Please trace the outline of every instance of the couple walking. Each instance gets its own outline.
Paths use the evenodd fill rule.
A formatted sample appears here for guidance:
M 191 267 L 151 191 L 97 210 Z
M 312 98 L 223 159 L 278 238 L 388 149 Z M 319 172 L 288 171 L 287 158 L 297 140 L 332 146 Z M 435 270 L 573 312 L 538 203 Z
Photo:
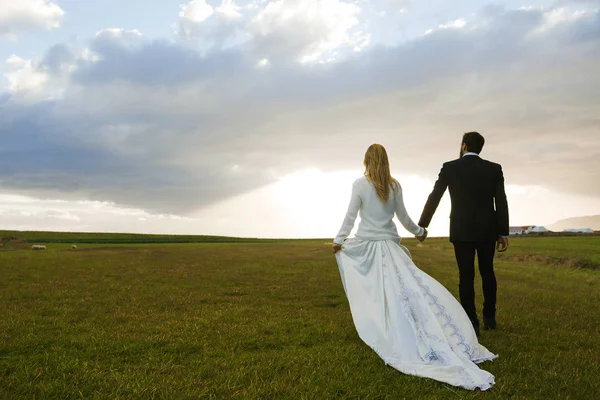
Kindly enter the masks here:
M 375 351 L 387 364 L 404 373 L 429 378 L 468 389 L 486 390 L 494 384 L 494 376 L 475 364 L 498 357 L 478 342 L 480 324 L 475 305 L 474 282 L 474 265 L 476 254 L 484 292 L 483 325 L 486 330 L 496 328 L 496 282 L 493 265 L 495 251 L 505 251 L 508 246 L 508 209 L 501 166 L 478 157 L 486 140 L 478 132 L 470 132 L 463 135 L 459 159 L 444 164 L 417 226 L 405 210 L 401 185 L 391 176 L 387 153 L 383 146 L 376 144 L 370 146 L 364 157 L 365 175 L 354 182 L 349 207 L 340 230 L 332 244 L 356 329 L 361 339 Z M 451 195 L 450 240 L 453 244 L 459 271 L 460 304 L 439 282 L 415 266 L 408 250 L 402 245 L 393 218 L 395 214 L 406 229 L 422 241 L 427 237 L 427 228 L 447 187 Z M 354 239 L 347 239 L 353 228 L 357 214 L 362 218 Z

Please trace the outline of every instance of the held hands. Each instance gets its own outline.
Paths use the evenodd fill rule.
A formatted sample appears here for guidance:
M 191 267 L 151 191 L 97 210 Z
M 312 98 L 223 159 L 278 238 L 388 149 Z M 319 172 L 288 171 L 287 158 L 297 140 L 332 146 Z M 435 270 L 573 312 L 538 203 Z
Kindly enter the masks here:
M 332 244 L 332 250 L 334 254 L 341 250 L 342 250 L 342 245 L 338 244 L 334 242 Z
M 509 243 L 508 242 L 508 238 L 503 237 L 499 237 L 497 240 L 496 249 L 499 252 L 505 252 L 508 248 Z
M 422 236 L 414 236 L 420 241 L 418 242 L 423 242 L 427 237 L 428 236 L 428 232 L 426 228 L 422 228 L 424 229 L 424 232 Z

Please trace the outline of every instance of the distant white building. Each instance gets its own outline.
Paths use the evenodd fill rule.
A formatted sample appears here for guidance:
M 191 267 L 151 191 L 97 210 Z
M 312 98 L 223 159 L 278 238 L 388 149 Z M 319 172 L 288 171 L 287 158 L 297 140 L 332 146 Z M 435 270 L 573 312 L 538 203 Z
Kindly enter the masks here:
M 594 231 L 590 228 L 578 228 L 576 229 L 564 229 L 563 232 L 576 233 L 593 233 Z
M 548 231 L 545 227 L 541 226 L 527 225 L 529 226 L 517 226 L 509 227 L 509 235 L 525 235 L 531 233 L 541 233 L 548 232 Z
M 535 228 L 535 226 L 512 226 L 514 227 L 509 227 L 509 235 L 522 235 L 527 234 L 532 231 L 531 230 Z
M 509 235 L 520 235 L 524 234 L 525 230 L 524 231 L 523 227 L 509 227 Z
M 549 230 L 542 226 L 536 226 L 532 228 L 530 232 L 533 233 L 540 233 L 549 232 L 547 231 Z

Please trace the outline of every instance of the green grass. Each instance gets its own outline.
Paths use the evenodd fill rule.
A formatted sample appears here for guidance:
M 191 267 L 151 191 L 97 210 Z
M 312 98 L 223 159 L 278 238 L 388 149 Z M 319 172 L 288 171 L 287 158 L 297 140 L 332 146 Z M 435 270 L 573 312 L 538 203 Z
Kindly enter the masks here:
M 496 268 L 499 284 L 498 331 L 482 333 L 481 342 L 501 357 L 481 365 L 496 376 L 496 385 L 487 392 L 461 390 L 429 379 L 406 376 L 387 366 L 359 339 L 355 331 L 334 258 L 324 240 L 245 243 L 143 244 L 113 246 L 81 244 L 75 251 L 67 244 L 51 244 L 45 252 L 22 249 L 0 252 L 0 399 L 159 399 L 474 399 L 600 399 L 600 309 L 599 270 L 546 264 L 543 257 L 568 257 L 597 262 L 600 251 L 600 238 L 544 238 L 512 239 L 508 256 L 498 257 Z M 405 241 L 419 267 L 432 275 L 457 295 L 457 271 L 450 243 L 435 238 L 418 248 L 415 241 Z
M 600 236 L 571 236 L 569 237 L 556 237 L 536 238 L 528 237 L 516 238 L 510 241 L 511 249 L 511 253 L 530 255 L 541 255 L 556 258 L 561 258 L 583 260 L 595 265 L 596 268 L 600 267 Z
M 229 242 L 252 243 L 278 242 L 291 241 L 288 239 L 268 239 L 246 238 L 200 235 L 177 235 L 155 234 L 108 233 L 62 232 L 40 231 L 4 231 L 0 230 L 0 239 L 4 238 L 4 240 L 18 239 L 30 243 L 66 243 L 107 244 L 128 244 L 173 243 L 214 243 Z

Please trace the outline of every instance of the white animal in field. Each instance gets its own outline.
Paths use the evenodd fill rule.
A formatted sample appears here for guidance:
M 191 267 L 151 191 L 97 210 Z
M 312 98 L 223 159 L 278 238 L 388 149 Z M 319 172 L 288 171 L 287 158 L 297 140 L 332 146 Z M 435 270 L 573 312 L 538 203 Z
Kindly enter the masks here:
M 77 249 L 77 245 L 73 244 L 71 248 L 73 249 Z
M 44 245 L 33 245 L 31 249 L 34 250 L 46 250 L 46 246 Z

